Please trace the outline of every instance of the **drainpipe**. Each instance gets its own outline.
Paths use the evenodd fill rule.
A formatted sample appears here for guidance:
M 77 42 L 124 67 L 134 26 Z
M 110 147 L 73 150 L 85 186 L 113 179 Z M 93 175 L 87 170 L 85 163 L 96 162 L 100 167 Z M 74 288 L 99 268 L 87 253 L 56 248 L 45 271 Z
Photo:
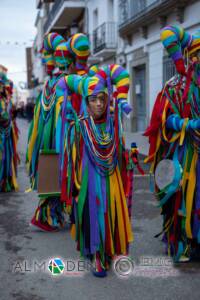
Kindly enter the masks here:
M 85 15 L 86 29 L 88 35 L 89 33 L 89 19 L 88 4 L 89 0 L 85 0 Z

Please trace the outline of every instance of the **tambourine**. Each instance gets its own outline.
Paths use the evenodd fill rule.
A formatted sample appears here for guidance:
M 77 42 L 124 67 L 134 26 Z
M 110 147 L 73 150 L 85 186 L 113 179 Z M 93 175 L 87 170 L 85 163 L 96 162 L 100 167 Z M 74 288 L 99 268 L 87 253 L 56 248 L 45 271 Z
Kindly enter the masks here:
M 182 168 L 178 160 L 164 159 L 158 163 L 158 164 L 155 171 L 155 182 L 157 186 L 160 190 L 163 190 L 170 186 L 173 187 L 174 192 L 180 185 L 180 183 L 182 176 Z

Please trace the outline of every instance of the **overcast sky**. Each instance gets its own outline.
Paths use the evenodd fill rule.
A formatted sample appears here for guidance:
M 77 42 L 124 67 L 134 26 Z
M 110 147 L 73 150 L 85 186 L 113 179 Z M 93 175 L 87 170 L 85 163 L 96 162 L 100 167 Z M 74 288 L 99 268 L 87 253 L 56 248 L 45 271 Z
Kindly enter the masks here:
M 2 64 L 8 68 L 8 77 L 13 80 L 17 86 L 19 81 L 26 81 L 26 66 L 25 47 L 32 46 L 36 31 L 34 25 L 37 13 L 36 4 L 36 0 L 0 0 L 0 64 Z M 15 44 L 18 43 L 19 45 Z

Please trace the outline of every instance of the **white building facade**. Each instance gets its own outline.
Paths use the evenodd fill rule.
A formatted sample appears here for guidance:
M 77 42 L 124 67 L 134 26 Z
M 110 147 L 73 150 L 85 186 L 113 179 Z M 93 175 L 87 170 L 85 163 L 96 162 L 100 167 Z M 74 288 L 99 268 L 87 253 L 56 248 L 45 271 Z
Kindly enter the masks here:
M 127 131 L 136 132 L 143 132 L 148 125 L 152 109 L 157 95 L 162 87 L 163 83 L 173 75 L 175 70 L 172 62 L 167 56 L 165 51 L 160 41 L 160 32 L 161 28 L 168 24 L 172 25 L 179 24 L 192 33 L 200 29 L 200 20 L 199 16 L 200 8 L 200 1 L 186 0 L 72 0 L 37 0 L 37 9 L 44 9 L 43 27 L 38 29 L 37 39 L 41 40 L 44 33 L 55 31 L 61 34 L 66 38 L 70 36 L 70 30 L 76 23 L 77 31 L 88 34 L 91 42 L 92 55 L 88 62 L 91 64 L 96 63 L 100 64 L 117 63 L 121 64 L 129 71 L 131 80 L 129 96 L 129 102 L 133 108 L 133 111 L 127 120 L 125 125 Z M 41 79 L 45 76 L 41 74 Z
M 171 77 L 175 71 L 172 61 L 168 57 L 160 41 L 160 30 L 167 24 L 173 25 L 178 24 L 187 30 L 192 33 L 200 29 L 200 21 L 199 17 L 200 7 L 200 1 L 146 0 L 124 0 L 118 1 L 119 9 L 119 38 L 118 55 L 121 54 L 126 63 L 126 67 L 129 71 L 131 77 L 130 102 L 133 108 L 133 112 L 127 125 L 127 130 L 143 132 L 148 125 L 151 113 L 157 94 L 161 90 L 163 83 Z

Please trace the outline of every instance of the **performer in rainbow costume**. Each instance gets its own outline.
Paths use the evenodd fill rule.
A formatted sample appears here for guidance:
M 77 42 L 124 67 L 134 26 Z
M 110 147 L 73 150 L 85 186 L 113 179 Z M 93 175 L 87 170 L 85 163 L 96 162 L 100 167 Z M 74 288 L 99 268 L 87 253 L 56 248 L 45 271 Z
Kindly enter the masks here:
M 30 128 L 28 141 L 27 158 L 28 168 L 31 181 L 31 185 L 33 189 L 37 189 L 38 173 L 38 164 L 39 154 L 41 150 L 45 151 L 56 150 L 57 123 L 62 110 L 63 96 L 55 94 L 55 88 L 57 83 L 60 78 L 67 74 L 69 66 L 73 63 L 76 63 L 75 54 L 72 56 L 67 43 L 61 36 L 56 33 L 51 33 L 45 36 L 43 46 L 42 53 L 47 72 L 49 77 L 45 83 L 42 91 L 38 98 L 35 108 L 33 121 Z M 31 221 L 31 224 L 38 227 L 43 230 L 48 231 L 53 231 L 58 228 L 63 226 L 65 221 L 65 209 L 58 196 L 53 197 L 40 198 L 39 204 Z M 88 47 L 88 53 L 89 51 L 89 45 L 87 37 L 85 35 L 77 34 L 76 36 L 71 38 L 75 43 L 81 39 L 83 35 L 87 39 Z M 84 57 L 85 55 L 85 48 L 84 50 Z
M 165 48 L 174 62 L 177 70 L 177 75 L 168 81 L 158 96 L 155 103 L 149 127 L 147 129 L 145 135 L 149 137 L 150 147 L 148 161 L 152 161 L 151 173 L 155 174 L 161 165 L 162 161 L 167 159 L 167 165 L 170 161 L 174 170 L 171 183 L 161 189 L 156 181 L 155 188 L 163 217 L 163 241 L 165 242 L 167 253 L 174 258 L 175 261 L 186 261 L 200 254 L 200 182 L 198 178 L 200 175 L 200 158 L 199 154 L 200 146 L 200 121 L 199 117 L 200 109 L 200 33 L 192 35 L 179 26 L 166 26 L 161 33 L 161 39 Z
M 19 163 L 19 157 L 17 151 L 18 131 L 15 120 L 15 110 L 12 101 L 13 85 L 12 81 L 8 79 L 6 73 L 2 72 L 0 75 L 0 191 L 3 192 L 18 191 L 17 174 L 17 166 Z
M 122 112 L 128 114 L 131 110 L 127 102 L 127 97 L 129 86 L 129 76 L 126 70 L 118 65 L 112 65 L 100 68 L 92 68 L 88 76 L 82 77 L 75 75 L 70 75 L 62 78 L 57 85 L 57 89 L 65 90 L 66 102 L 66 112 L 64 142 L 64 153 L 61 158 L 62 182 L 62 193 L 61 200 L 66 203 L 68 211 L 71 212 L 72 230 L 72 234 L 77 243 L 77 248 L 80 252 L 81 256 L 88 258 L 94 261 L 94 268 L 93 273 L 95 276 L 102 277 L 106 276 L 106 269 L 115 255 L 128 255 L 129 245 L 133 240 L 133 237 L 127 204 L 130 190 L 130 186 L 127 173 L 126 154 L 123 137 L 122 120 Z M 78 116 L 72 106 L 70 100 L 73 92 L 82 95 L 82 115 Z M 115 100 L 113 104 L 113 87 L 116 86 Z

